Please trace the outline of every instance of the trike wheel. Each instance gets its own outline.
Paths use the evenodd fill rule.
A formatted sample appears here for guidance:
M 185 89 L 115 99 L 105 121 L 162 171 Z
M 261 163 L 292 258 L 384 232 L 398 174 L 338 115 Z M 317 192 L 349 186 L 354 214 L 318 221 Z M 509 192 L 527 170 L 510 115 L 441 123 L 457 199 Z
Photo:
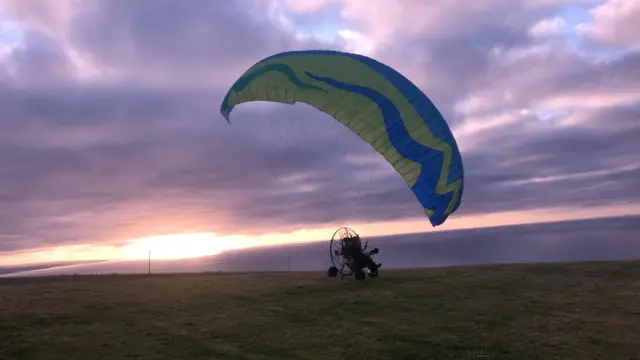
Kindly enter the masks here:
M 338 273 L 338 269 L 334 266 L 330 266 L 327 272 L 328 277 L 334 278 L 332 277 L 337 277 Z

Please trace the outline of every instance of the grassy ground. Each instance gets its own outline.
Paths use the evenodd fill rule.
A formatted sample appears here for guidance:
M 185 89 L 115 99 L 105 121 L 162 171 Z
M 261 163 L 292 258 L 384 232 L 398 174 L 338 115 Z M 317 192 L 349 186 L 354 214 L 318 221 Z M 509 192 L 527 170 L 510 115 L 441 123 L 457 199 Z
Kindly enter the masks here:
M 352 280 L 328 279 L 321 273 L 161 275 L 153 276 L 110 276 L 0 279 L 0 359 L 216 359 L 412 359 L 607 359 L 640 359 L 640 262 L 512 265 L 397 271 L 383 271 L 380 278 L 357 283 Z

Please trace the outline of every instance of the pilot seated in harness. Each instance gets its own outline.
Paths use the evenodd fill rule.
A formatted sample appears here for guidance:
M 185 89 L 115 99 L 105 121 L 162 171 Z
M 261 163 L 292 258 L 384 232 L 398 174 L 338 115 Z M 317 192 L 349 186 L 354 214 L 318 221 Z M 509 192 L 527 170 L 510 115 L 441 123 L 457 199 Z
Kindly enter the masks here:
M 371 273 L 376 273 L 382 264 L 380 263 L 376 264 L 370 256 L 378 253 L 380 249 L 376 248 L 368 252 L 366 250 L 366 245 L 363 249 L 359 234 L 355 236 L 342 239 L 342 254 L 350 263 L 350 267 L 353 271 L 362 269 L 366 267 L 370 270 Z

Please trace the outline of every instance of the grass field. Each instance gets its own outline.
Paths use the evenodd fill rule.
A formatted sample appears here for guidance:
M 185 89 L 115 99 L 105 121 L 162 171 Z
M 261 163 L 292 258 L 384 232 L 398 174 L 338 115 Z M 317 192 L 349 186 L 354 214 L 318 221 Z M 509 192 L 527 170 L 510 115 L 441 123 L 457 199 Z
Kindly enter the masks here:
M 640 359 L 640 262 L 481 266 L 381 272 L 381 277 L 363 282 L 325 278 L 323 273 L 155 275 L 100 276 L 0 279 L 0 359 L 265 359 L 579 359 Z

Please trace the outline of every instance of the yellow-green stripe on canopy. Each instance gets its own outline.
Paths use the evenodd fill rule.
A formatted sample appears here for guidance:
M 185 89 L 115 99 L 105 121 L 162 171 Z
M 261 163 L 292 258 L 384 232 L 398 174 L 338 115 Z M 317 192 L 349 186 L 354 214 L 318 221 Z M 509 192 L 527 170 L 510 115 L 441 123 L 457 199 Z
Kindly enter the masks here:
M 365 56 L 342 52 L 323 50 L 310 50 L 279 53 L 261 60 L 245 72 L 233 85 L 222 102 L 221 112 L 228 122 L 230 113 L 237 104 L 254 101 L 267 101 L 291 104 L 298 102 L 306 103 L 332 116 L 368 143 L 389 162 L 404 179 L 422 205 L 433 227 L 440 225 L 460 206 L 464 182 L 462 159 L 456 142 L 446 121 L 427 96 L 410 81 L 391 67 Z

